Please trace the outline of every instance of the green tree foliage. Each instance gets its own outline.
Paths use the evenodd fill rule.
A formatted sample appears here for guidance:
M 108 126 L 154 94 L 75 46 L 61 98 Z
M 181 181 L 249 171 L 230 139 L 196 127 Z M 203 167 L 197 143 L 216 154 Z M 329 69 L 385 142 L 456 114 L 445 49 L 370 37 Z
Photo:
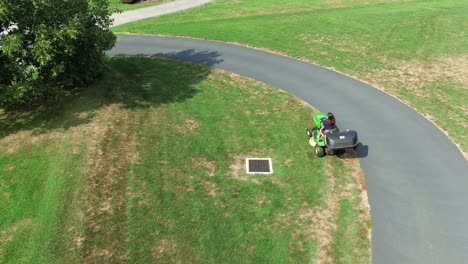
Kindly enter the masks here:
M 64 95 L 69 91 L 94 79 L 99 73 L 102 67 L 105 51 L 111 49 L 115 43 L 115 36 L 109 29 L 111 22 L 110 16 L 111 11 L 107 0 L 0 0 L 0 107 L 23 105 Z

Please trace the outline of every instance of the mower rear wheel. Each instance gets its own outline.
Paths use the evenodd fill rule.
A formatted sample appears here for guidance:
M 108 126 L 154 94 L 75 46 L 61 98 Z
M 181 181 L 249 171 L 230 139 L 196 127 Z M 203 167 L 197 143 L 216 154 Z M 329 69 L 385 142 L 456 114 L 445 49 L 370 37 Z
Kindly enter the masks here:
M 325 149 L 323 147 L 317 146 L 315 148 L 315 152 L 317 156 L 317 157 L 321 157 L 325 156 Z

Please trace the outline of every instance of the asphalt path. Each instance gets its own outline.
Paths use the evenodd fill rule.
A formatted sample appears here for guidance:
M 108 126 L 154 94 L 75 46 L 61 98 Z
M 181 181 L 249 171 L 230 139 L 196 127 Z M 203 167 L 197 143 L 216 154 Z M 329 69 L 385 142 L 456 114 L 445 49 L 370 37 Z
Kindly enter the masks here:
M 148 7 L 131 10 L 120 13 L 114 13 L 111 18 L 113 19 L 113 26 L 116 26 L 127 23 L 152 17 L 159 16 L 176 12 L 188 9 L 202 5 L 212 1 L 213 0 L 177 0 L 170 2 Z
M 162 57 L 203 64 L 237 73 L 280 88 L 300 98 L 322 111 L 333 111 L 341 128 L 357 129 L 361 143 L 358 148 L 357 153 L 366 176 L 372 219 L 372 257 L 374 263 L 468 263 L 468 168 L 466 159 L 444 133 L 411 108 L 383 92 L 366 84 L 341 74 L 318 66 L 282 56 L 244 47 L 216 42 L 181 38 L 170 38 L 150 36 L 121 35 L 110 55 Z M 305 136 L 303 144 L 308 144 Z

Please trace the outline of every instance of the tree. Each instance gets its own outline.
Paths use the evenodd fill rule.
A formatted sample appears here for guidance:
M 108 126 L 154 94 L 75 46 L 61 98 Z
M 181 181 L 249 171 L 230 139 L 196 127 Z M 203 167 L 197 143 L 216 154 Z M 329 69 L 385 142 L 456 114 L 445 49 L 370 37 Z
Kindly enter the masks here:
M 94 79 L 99 74 L 103 64 L 106 50 L 111 49 L 115 44 L 115 36 L 109 29 L 111 22 L 111 11 L 107 0 L 0 0 L 0 107 L 22 105 L 63 95 L 69 90 L 87 83 Z

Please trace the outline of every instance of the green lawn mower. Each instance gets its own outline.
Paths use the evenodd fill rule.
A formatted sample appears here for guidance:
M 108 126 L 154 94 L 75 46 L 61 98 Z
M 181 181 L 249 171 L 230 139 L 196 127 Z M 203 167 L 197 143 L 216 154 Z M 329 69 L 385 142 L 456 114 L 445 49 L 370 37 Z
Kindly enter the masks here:
M 309 143 L 315 148 L 315 152 L 318 157 L 322 157 L 326 155 L 341 154 L 345 152 L 346 150 L 351 148 L 356 149 L 358 145 L 358 139 L 357 132 L 352 130 L 341 131 L 337 126 L 332 130 L 326 130 L 321 137 L 316 138 L 319 133 L 322 124 L 322 120 L 327 118 L 327 113 L 320 112 L 313 115 L 314 128 L 308 128 L 306 132 L 309 138 Z

